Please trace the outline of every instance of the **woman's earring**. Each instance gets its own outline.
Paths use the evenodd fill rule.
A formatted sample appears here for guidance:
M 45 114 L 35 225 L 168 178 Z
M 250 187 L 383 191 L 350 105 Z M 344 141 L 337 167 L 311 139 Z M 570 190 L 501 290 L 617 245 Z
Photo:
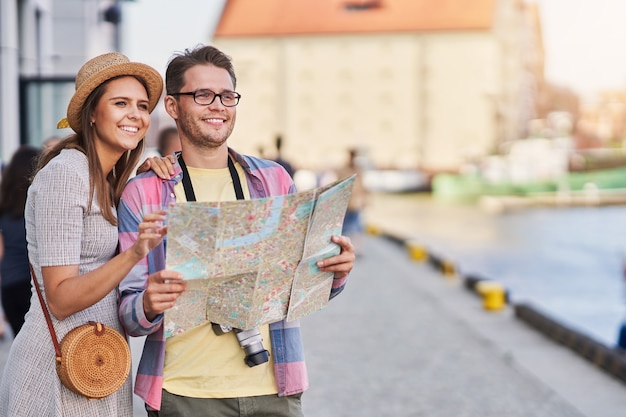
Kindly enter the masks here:
M 94 121 L 90 121 L 89 124 L 90 127 L 93 127 L 95 123 Z

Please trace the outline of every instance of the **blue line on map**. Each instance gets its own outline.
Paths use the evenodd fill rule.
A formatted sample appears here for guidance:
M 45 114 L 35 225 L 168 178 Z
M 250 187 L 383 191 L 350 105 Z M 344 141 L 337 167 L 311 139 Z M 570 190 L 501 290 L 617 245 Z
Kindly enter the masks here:
M 285 196 L 278 196 L 273 199 L 272 206 L 270 210 L 270 214 L 263 223 L 265 225 L 259 230 L 243 236 L 239 236 L 232 239 L 226 239 L 216 243 L 216 247 L 225 247 L 250 245 L 266 239 L 274 234 L 277 227 L 280 221 L 281 211 L 284 199 Z

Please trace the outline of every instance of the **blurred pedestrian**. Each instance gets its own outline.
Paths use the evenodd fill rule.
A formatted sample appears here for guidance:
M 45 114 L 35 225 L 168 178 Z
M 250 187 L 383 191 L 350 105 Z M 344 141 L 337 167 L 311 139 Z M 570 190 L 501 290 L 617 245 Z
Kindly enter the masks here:
M 45 140 L 42 147 L 44 152 L 46 152 L 50 150 L 60 143 L 62 140 L 62 138 L 56 136 L 52 136 Z
M 18 334 L 24 322 L 24 317 L 30 306 L 31 290 L 30 273 L 27 248 L 24 212 L 28 187 L 40 150 L 29 145 L 22 145 L 13 155 L 9 163 L 4 170 L 0 184 L 0 262 L 1 300 L 3 309 L 14 336 Z
M 161 156 L 173 155 L 175 151 L 179 151 L 181 148 L 181 144 L 177 128 L 174 126 L 164 128 L 159 132 L 158 141 L 158 151 Z
M 355 247 L 355 252 L 358 256 L 362 254 L 362 243 L 364 236 L 364 227 L 362 213 L 367 204 L 368 194 L 363 181 L 363 170 L 359 160 L 358 152 L 356 148 L 350 148 L 348 151 L 348 160 L 345 166 L 339 169 L 337 175 L 340 180 L 356 174 L 351 196 L 347 209 L 343 225 L 342 234 L 351 238 Z
M 274 161 L 281 165 L 289 174 L 293 178 L 296 171 L 290 162 L 285 159 L 282 154 L 282 150 L 283 142 L 282 135 L 276 135 L 275 142 L 276 156 Z
M 99 322 L 122 333 L 117 311 L 117 286 L 133 267 L 156 245 L 162 241 L 165 230 L 162 226 L 165 211 L 156 210 L 138 221 L 139 239 L 126 250 L 118 252 L 118 243 L 116 206 L 129 176 L 142 152 L 145 135 L 150 123 L 150 114 L 160 99 L 164 81 L 158 71 L 144 64 L 131 62 L 121 53 L 108 53 L 91 59 L 81 67 L 76 78 L 76 89 L 67 109 L 67 118 L 59 122 L 59 127 L 71 127 L 75 132 L 50 151 L 43 153 L 28 191 L 25 212 L 29 259 L 44 299 L 59 341 L 71 330 L 90 321 Z M 130 377 L 121 389 L 103 399 L 92 400 L 71 391 L 62 384 L 55 369 L 56 355 L 41 304 L 35 296 L 26 317 L 24 325 L 12 344 L 0 386 L 0 416 L 38 417 L 45 416 L 133 416 L 131 382 Z

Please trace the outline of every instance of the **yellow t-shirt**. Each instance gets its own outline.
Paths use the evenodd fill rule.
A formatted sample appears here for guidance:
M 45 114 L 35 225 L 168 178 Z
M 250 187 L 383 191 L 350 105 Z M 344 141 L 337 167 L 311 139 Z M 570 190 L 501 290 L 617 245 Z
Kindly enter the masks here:
M 274 394 L 278 392 L 273 371 L 273 364 L 270 343 L 269 325 L 264 325 L 259 328 L 263 341 L 263 345 L 271 354 L 268 362 L 250 368 L 244 363 L 245 353 L 239 344 L 233 331 L 218 337 L 213 331 L 210 323 L 203 325 L 167 339 L 164 369 L 163 388 L 169 392 L 178 395 L 197 398 L 228 398 Z M 228 168 L 220 169 L 200 169 L 188 167 L 195 195 L 197 201 L 232 201 L 236 199 L 232 181 Z M 249 198 L 249 192 L 243 169 L 240 165 L 236 164 L 245 198 Z M 174 190 L 178 202 L 187 201 L 181 181 Z

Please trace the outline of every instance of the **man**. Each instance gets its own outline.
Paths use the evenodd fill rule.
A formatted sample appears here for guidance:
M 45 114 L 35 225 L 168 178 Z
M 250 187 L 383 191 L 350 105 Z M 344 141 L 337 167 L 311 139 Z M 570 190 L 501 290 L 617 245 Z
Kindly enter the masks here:
M 256 416 L 288 417 L 303 416 L 299 396 L 308 386 L 308 381 L 299 326 L 297 322 L 278 322 L 259 327 L 265 348 L 271 346 L 269 360 L 252 367 L 244 363 L 245 352 L 240 348 L 233 331 L 219 336 L 208 323 L 164 340 L 163 312 L 173 306 L 186 287 L 179 273 L 165 270 L 165 250 L 163 245 L 157 248 L 131 272 L 121 285 L 120 319 L 131 336 L 147 335 L 135 386 L 135 393 L 145 400 L 149 416 Z M 181 151 L 169 177 L 159 178 L 153 171 L 136 177 L 126 186 L 118 212 L 121 250 L 136 240 L 136 224 L 142 213 L 165 207 L 172 201 L 217 201 L 282 195 L 296 192 L 290 175 L 275 162 L 239 154 L 228 147 L 226 142 L 234 127 L 240 95 L 235 92 L 236 78 L 230 58 L 214 47 L 201 46 L 177 55 L 170 61 L 166 73 L 167 94 L 164 103 L 167 112 L 176 122 L 181 142 Z M 317 263 L 320 270 L 335 273 L 331 298 L 341 292 L 354 262 L 354 249 L 348 237 L 335 236 L 331 239 L 341 247 L 341 253 Z
M 363 169 L 358 160 L 359 157 L 357 148 L 350 148 L 348 151 L 348 159 L 347 164 L 338 170 L 337 174 L 338 178 L 345 178 L 355 174 L 356 175 L 347 209 L 344 220 L 342 234 L 350 237 L 355 249 L 357 256 L 362 254 L 362 244 L 364 233 L 364 229 L 362 217 L 362 213 L 367 203 L 368 197 L 368 192 L 363 182 Z
M 282 135 L 277 135 L 275 140 L 276 156 L 274 161 L 281 165 L 289 174 L 293 179 L 295 172 L 295 170 L 291 164 L 287 160 L 283 158 L 282 153 L 282 143 L 283 145 Z
M 60 142 L 62 141 L 62 138 L 54 136 L 48 138 L 43 142 L 42 147 L 42 151 L 46 152 L 51 149 L 55 146 Z
M 162 156 L 172 155 L 176 151 L 181 149 L 180 141 L 177 128 L 173 126 L 171 126 L 162 129 L 159 133 L 158 140 L 158 153 Z

